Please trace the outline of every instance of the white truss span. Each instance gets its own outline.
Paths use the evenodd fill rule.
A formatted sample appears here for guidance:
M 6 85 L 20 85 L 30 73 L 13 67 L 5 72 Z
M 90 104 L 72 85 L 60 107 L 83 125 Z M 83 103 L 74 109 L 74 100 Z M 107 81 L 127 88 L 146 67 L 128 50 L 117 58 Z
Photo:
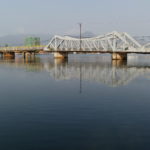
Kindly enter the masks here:
M 130 52 L 150 52 L 150 43 L 147 44 L 142 46 L 141 44 L 140 44 L 133 38 L 128 34 L 124 32 L 125 33 L 121 33 L 115 31 L 110 33 L 91 38 L 84 38 L 80 40 L 79 38 L 75 38 L 67 36 L 54 36 L 49 43 L 44 49 L 44 50 L 63 51 L 98 51 L 103 52 L 101 51 L 108 52 L 115 52 L 120 51 L 125 52 L 123 51 Z M 81 44 L 81 50 L 80 47 L 80 42 Z

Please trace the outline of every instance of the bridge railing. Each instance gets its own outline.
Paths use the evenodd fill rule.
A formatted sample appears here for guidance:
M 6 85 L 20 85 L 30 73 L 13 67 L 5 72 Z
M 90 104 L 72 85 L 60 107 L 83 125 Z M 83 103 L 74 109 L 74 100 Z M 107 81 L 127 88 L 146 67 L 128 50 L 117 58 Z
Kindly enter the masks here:
M 4 47 L 0 47 L 0 51 L 15 51 L 28 50 L 35 50 L 44 49 L 45 45 L 41 45 L 37 46 L 18 46 Z

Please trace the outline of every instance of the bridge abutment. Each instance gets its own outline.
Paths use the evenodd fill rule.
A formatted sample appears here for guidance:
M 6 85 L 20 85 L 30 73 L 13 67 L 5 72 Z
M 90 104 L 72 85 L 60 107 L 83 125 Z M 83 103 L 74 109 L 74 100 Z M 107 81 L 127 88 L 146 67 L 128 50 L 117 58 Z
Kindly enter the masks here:
M 68 53 L 64 52 L 55 52 L 54 54 L 54 58 L 59 59 L 67 59 L 68 57 Z
M 117 53 L 112 53 L 112 60 L 127 60 L 127 53 L 119 53 L 115 52 Z

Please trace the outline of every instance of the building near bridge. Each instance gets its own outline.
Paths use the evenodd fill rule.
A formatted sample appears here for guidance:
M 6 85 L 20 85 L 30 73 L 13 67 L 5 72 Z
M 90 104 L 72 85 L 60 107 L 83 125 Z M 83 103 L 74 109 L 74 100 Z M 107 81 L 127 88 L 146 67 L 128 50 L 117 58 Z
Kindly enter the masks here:
M 41 44 L 40 39 L 40 37 L 29 37 L 25 39 L 25 44 L 24 42 L 25 46 L 39 46 Z

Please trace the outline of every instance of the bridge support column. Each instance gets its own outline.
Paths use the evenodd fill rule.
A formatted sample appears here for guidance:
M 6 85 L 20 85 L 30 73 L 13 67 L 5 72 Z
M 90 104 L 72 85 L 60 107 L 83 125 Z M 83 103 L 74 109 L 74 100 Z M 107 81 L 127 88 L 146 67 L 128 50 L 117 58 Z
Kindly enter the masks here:
M 119 53 L 115 52 L 117 53 L 112 53 L 112 60 L 127 60 L 127 53 Z
M 58 59 L 56 58 L 63 59 L 67 59 L 68 57 L 68 53 L 64 52 L 55 52 L 54 54 L 54 58 L 55 58 Z
M 34 57 L 34 54 L 33 54 L 29 52 L 23 52 L 23 58 L 25 59 L 32 56 Z
M 25 54 L 26 59 L 27 57 L 31 57 L 31 53 L 27 52 Z
M 34 61 L 35 59 L 35 52 L 23 52 L 22 55 L 25 61 Z
M 3 58 L 14 59 L 15 57 L 15 52 L 4 52 L 3 54 Z

